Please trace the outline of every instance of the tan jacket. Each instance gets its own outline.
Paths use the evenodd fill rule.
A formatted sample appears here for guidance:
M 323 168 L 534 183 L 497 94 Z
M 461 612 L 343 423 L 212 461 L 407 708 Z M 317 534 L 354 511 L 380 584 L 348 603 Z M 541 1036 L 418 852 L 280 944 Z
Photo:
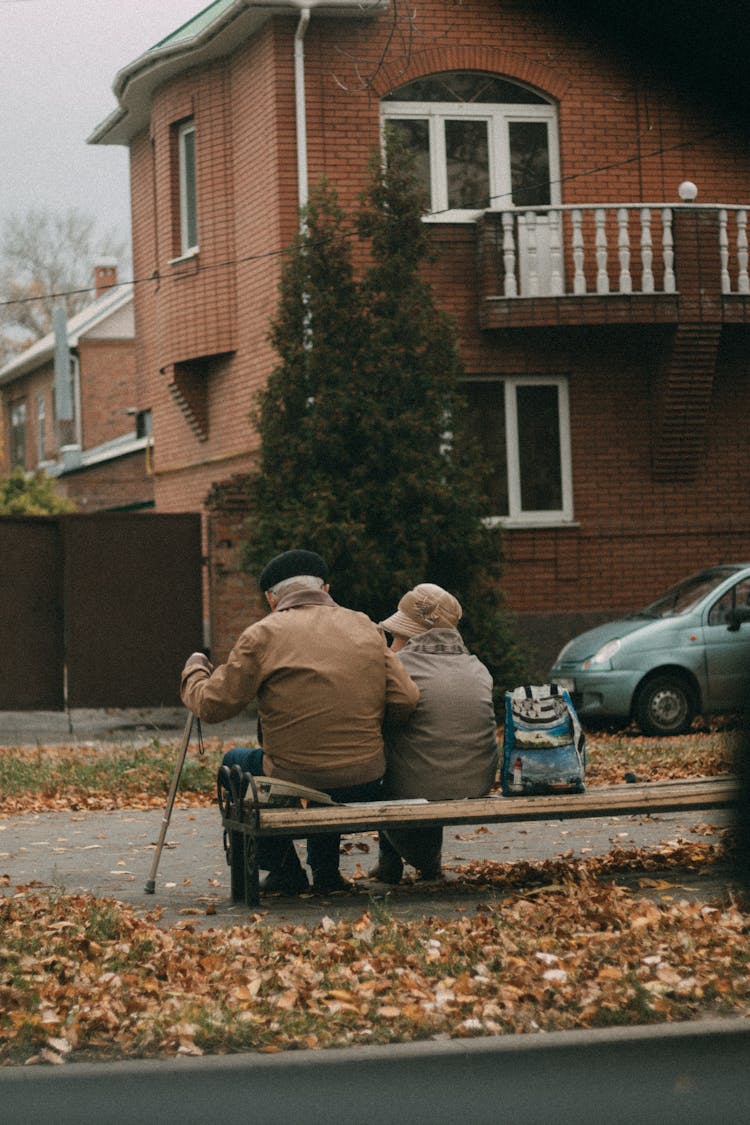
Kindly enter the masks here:
M 322 789 L 367 782 L 383 775 L 385 767 L 382 722 L 404 722 L 416 706 L 420 693 L 395 655 L 389 650 L 379 629 L 366 615 L 340 607 L 323 591 L 293 592 L 280 600 L 276 610 L 242 632 L 226 662 L 214 670 L 188 662 L 181 679 L 181 696 L 185 706 L 210 724 L 234 716 L 257 697 L 264 741 L 264 769 L 267 774 Z

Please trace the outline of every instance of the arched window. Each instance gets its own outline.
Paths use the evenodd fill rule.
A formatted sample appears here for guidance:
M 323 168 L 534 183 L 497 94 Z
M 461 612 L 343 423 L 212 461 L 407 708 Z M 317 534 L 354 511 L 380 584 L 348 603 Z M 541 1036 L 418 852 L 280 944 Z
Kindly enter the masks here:
M 496 76 L 478 72 L 447 72 L 411 81 L 387 94 L 380 103 L 384 130 L 400 133 L 414 154 L 429 204 L 429 218 L 453 220 L 474 219 L 486 209 L 535 208 L 559 202 L 557 125 L 555 105 L 530 88 Z

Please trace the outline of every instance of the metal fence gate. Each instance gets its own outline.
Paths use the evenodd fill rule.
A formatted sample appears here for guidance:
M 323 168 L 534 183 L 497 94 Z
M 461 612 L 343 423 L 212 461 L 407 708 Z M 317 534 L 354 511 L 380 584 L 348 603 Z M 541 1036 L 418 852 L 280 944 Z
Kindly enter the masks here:
M 186 656 L 202 646 L 201 516 L 194 514 L 101 513 L 52 517 L 0 517 L 0 710 L 171 706 L 179 703 L 178 680 Z

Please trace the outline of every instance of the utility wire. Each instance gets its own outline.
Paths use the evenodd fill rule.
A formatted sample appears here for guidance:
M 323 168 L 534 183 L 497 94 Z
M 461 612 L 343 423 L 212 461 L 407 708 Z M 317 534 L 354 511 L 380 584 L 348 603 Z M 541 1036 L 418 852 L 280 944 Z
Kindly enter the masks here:
M 724 134 L 728 130 L 721 128 L 702 135 L 694 139 L 681 141 L 654 149 L 646 153 L 637 152 L 629 156 L 561 177 L 554 181 L 545 180 L 543 185 L 559 186 L 644 160 L 651 159 L 668 153 L 690 148 Z M 289 246 L 212 263 L 197 263 L 196 274 L 290 254 L 294 247 Z M 23 297 L 0 301 L 0 308 L 80 295 L 91 291 L 92 285 L 81 288 Z M 172 275 L 166 276 L 155 270 L 150 275 L 121 282 L 111 288 L 172 280 Z M 490 197 L 491 204 L 512 199 L 512 192 L 508 191 Z M 440 211 L 427 212 L 424 218 L 436 218 L 456 208 L 447 208 Z M 356 230 L 343 231 L 344 237 L 355 237 Z

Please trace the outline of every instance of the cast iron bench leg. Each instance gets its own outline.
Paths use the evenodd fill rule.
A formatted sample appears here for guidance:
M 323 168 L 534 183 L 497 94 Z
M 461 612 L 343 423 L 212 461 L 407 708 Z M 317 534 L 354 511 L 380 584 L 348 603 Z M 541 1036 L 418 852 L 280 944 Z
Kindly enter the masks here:
M 253 834 L 247 833 L 243 835 L 244 845 L 244 894 L 245 902 L 248 907 L 258 907 L 260 900 L 258 854 L 257 837 Z
M 231 891 L 232 902 L 240 902 L 245 900 L 245 858 L 244 851 L 246 838 L 242 832 L 229 830 Z

